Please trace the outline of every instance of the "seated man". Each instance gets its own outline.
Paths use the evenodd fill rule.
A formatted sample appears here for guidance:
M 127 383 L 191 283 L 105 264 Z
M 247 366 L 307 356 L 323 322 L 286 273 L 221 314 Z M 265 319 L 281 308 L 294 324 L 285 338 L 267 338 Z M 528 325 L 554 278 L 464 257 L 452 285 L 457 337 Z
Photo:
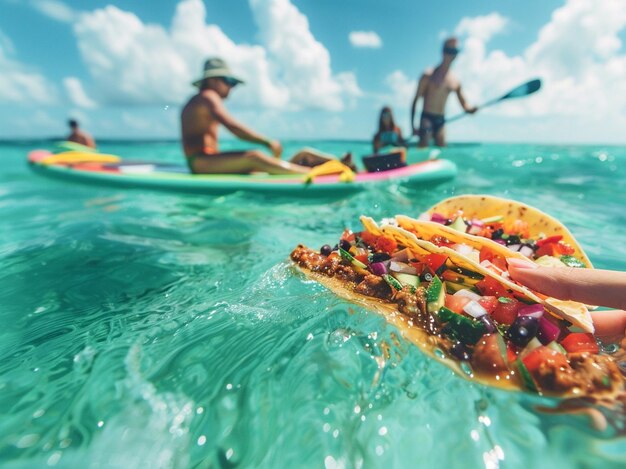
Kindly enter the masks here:
M 67 121 L 70 128 L 71 133 L 66 139 L 66 141 L 73 142 L 95 149 L 96 147 L 94 139 L 86 132 L 80 129 L 77 120 L 71 119 Z
M 218 58 L 214 58 L 206 60 L 203 76 L 192 84 L 200 89 L 187 103 L 182 110 L 181 119 L 183 149 L 189 166 L 193 173 L 207 174 L 212 173 L 227 173 L 244 174 L 254 172 L 265 172 L 271 174 L 307 174 L 312 167 L 334 159 L 313 150 L 303 150 L 293 157 L 291 162 L 281 160 L 282 146 L 278 141 L 267 138 L 248 128 L 233 118 L 227 111 L 223 102 L 229 95 L 231 89 L 244 82 L 232 74 L 226 62 Z M 273 158 L 258 150 L 249 150 L 220 152 L 218 145 L 218 131 L 220 124 L 224 126 L 238 138 L 266 146 L 273 155 Z M 351 163 L 346 156 L 344 163 Z

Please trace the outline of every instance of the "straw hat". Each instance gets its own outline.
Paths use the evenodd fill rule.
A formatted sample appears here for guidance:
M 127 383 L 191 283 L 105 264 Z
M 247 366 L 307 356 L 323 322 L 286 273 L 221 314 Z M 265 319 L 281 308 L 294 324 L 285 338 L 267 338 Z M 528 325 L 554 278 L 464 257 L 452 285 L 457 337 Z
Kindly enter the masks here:
M 205 61 L 203 76 L 199 79 L 193 82 L 193 86 L 200 87 L 205 79 L 215 77 L 225 77 L 230 78 L 234 80 L 238 83 L 244 83 L 244 81 L 237 77 L 233 75 L 227 63 L 223 59 L 217 58 L 211 58 Z

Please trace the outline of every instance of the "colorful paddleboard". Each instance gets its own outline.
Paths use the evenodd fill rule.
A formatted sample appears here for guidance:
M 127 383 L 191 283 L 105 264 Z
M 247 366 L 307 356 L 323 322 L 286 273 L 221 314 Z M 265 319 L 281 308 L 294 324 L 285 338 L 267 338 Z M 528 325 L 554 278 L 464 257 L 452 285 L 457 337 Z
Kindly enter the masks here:
M 368 173 L 358 173 L 352 182 L 341 182 L 338 175 L 318 176 L 313 182 L 306 184 L 302 175 L 269 175 L 265 174 L 235 175 L 226 174 L 204 175 L 191 174 L 186 166 L 150 161 L 124 160 L 114 155 L 105 155 L 97 153 L 83 153 L 76 151 L 54 154 L 44 150 L 35 150 L 28 154 L 28 162 L 31 168 L 38 173 L 48 176 L 92 184 L 186 192 L 219 194 L 240 191 L 302 195 L 345 194 L 358 192 L 374 185 L 394 183 L 406 186 L 418 186 L 423 184 L 439 182 L 453 178 L 457 172 L 456 166 L 448 160 L 430 160 L 387 171 Z

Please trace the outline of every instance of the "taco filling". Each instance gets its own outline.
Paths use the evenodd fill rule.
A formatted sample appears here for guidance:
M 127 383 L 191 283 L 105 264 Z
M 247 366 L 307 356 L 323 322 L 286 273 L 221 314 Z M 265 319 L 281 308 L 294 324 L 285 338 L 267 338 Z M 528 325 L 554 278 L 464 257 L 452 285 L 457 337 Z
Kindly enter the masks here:
M 419 328 L 429 336 L 429 345 L 443 351 L 447 359 L 470 366 L 473 378 L 498 386 L 515 388 L 552 395 L 592 395 L 611 392 L 622 386 L 621 374 L 610 356 L 601 354 L 593 334 L 570 331 L 571 323 L 524 294 L 523 290 L 512 289 L 495 276 L 480 271 L 467 259 L 453 251 L 441 250 L 398 227 L 378 228 L 373 220 L 363 217 L 365 230 L 358 232 L 344 231 L 336 245 L 325 245 L 318 251 L 299 245 L 291 254 L 291 258 L 303 271 L 332 289 L 336 286 L 350 293 L 349 298 L 373 303 L 382 302 L 406 318 L 406 328 Z
M 516 201 L 483 195 L 464 195 L 447 199 L 435 205 L 420 217 L 420 221 L 428 221 L 444 226 L 447 233 L 461 233 L 488 239 L 514 253 L 518 253 L 543 265 L 551 266 L 592 267 L 590 262 L 572 235 L 562 223 L 538 209 Z

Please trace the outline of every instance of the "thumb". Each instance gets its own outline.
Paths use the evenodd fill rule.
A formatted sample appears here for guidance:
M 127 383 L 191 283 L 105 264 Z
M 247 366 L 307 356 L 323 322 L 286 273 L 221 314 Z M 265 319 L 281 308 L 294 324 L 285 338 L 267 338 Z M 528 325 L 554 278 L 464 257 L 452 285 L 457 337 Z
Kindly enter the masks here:
M 509 265 L 508 270 L 511 278 L 536 291 L 560 299 L 578 301 L 584 303 L 626 309 L 626 273 L 594 269 L 566 267 L 543 267 L 531 262 L 513 258 L 506 259 Z

